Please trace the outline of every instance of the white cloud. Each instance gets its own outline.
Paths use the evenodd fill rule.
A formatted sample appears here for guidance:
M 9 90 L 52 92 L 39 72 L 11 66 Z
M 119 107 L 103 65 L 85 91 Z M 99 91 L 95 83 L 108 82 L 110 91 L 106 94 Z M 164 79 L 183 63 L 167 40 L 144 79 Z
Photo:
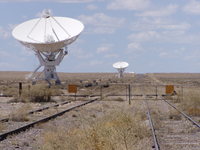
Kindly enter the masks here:
M 107 54 L 103 57 L 108 58 L 112 58 L 110 59 L 114 58 L 118 58 L 120 56 L 117 54 Z
M 89 53 L 86 52 L 88 51 L 85 51 L 80 48 L 77 47 L 73 49 L 74 50 L 69 53 L 80 59 L 86 59 L 94 57 L 93 56 L 93 54 Z
M 8 24 L 8 30 L 11 31 L 19 24 Z
M 12 32 L 8 29 L 6 29 L 2 27 L 0 27 L 0 37 L 4 39 L 6 39 L 10 37 L 11 33 Z
M 0 2 L 53 2 L 68 3 L 86 3 L 96 1 L 94 0 L 0 0 Z
M 0 50 L 0 58 L 2 59 L 6 57 L 10 57 L 10 54 L 6 51 Z
M 93 4 L 89 4 L 87 7 L 88 10 L 97 10 L 99 8 L 97 6 Z
M 149 7 L 150 3 L 150 0 L 113 0 L 112 2 L 108 4 L 107 8 L 109 9 L 116 10 L 142 10 L 148 7 Z
M 93 0 L 51 0 L 53 1 L 65 3 L 85 3 L 95 1 Z
M 32 0 L 30 0 L 0 0 L 0 2 L 28 2 Z
M 155 31 L 146 31 L 144 32 L 134 33 L 130 35 L 129 35 L 128 39 L 132 41 L 142 41 L 140 42 L 145 41 L 154 40 L 160 38 L 160 33 Z M 131 45 L 129 45 L 129 47 L 138 46 L 133 44 Z
M 133 42 L 128 44 L 128 49 L 132 51 L 136 51 L 141 50 L 141 45 L 139 43 Z
M 14 63 L 2 62 L 1 62 L 0 63 L 0 70 L 8 71 L 7 70 L 18 68 L 16 67 L 18 66 Z
M 104 53 L 110 51 L 112 49 L 112 45 L 110 44 L 105 44 L 97 48 L 97 53 Z
M 128 44 L 126 52 L 127 54 L 131 53 L 135 53 L 136 54 L 137 53 L 138 54 L 142 52 L 144 52 L 144 50 L 142 46 L 139 42 L 132 41 L 129 43 Z
M 162 18 L 150 18 L 152 19 L 145 17 L 141 19 L 140 18 L 136 21 L 133 22 L 131 26 L 131 29 L 134 30 L 144 31 L 144 30 L 148 31 L 149 30 L 161 30 L 159 29 L 164 30 L 162 29 L 167 30 L 180 30 L 184 31 L 190 29 L 191 25 L 191 24 L 184 22 L 180 22 L 182 23 L 178 22 L 177 24 L 177 22 Z
M 189 3 L 188 3 L 183 7 L 183 11 L 185 11 L 187 13 L 195 14 L 200 15 L 200 1 L 192 0 L 190 0 Z
M 7 39 L 11 37 L 12 30 L 13 30 L 16 25 L 12 24 L 8 24 L 7 27 L 1 27 L 0 25 L 0 38 Z
M 183 30 L 187 30 L 192 26 L 188 23 L 179 23 L 177 24 L 166 24 L 161 26 L 161 28 L 171 30 L 180 30 L 185 31 Z
M 146 42 L 155 42 L 155 40 L 158 44 L 158 42 L 163 43 L 168 43 L 185 44 L 199 44 L 199 40 L 197 39 L 200 39 L 200 33 L 191 34 L 184 31 L 178 30 L 166 30 L 162 31 L 143 31 L 135 33 L 130 34 L 128 37 L 129 40 L 131 41 L 143 43 Z
M 170 5 L 165 8 L 163 8 L 156 10 L 145 11 L 141 13 L 137 14 L 137 16 L 147 16 L 150 17 L 148 16 L 153 17 L 159 17 L 163 16 L 161 17 L 165 16 L 169 16 L 173 14 L 177 11 L 178 7 L 177 5 Z
M 20 45 L 21 49 L 20 54 L 24 56 L 28 56 L 26 57 L 30 56 L 34 56 L 34 52 L 31 50 L 27 48 L 22 45 Z M 19 44 L 20 44 L 20 43 L 19 42 Z
M 97 49 L 97 53 L 100 53 L 108 51 L 110 49 L 107 47 L 100 47 L 98 48 Z
M 81 15 L 79 18 L 83 23 L 87 25 L 89 32 L 88 30 L 88 32 L 101 34 L 110 34 L 115 32 L 115 30 L 119 28 L 124 24 L 125 20 L 126 19 L 113 17 L 108 16 L 103 13 L 98 13 L 96 14 L 95 14 L 91 16 Z
M 165 48 L 157 49 L 157 52 L 155 53 L 159 53 L 159 57 L 164 58 L 174 58 L 172 59 L 176 58 L 180 59 L 184 58 L 184 55 L 189 51 L 183 47 L 174 47 L 176 48 L 166 50 Z M 193 53 L 192 51 L 191 53 Z
M 103 63 L 103 61 L 95 60 L 93 60 L 89 62 L 89 66 L 91 66 L 102 65 Z
M 158 55 L 161 57 L 167 57 L 168 55 L 168 53 L 166 52 L 162 52 Z

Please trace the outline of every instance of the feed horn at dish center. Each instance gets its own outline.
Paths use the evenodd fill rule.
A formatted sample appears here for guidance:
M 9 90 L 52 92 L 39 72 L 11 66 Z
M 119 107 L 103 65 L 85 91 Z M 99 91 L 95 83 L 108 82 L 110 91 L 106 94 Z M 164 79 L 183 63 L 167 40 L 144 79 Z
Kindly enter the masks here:
M 56 17 L 52 16 L 50 10 L 44 10 L 40 18 L 30 20 L 22 23 L 15 27 L 12 32 L 13 37 L 26 47 L 34 51 L 38 59 L 40 64 L 32 73 L 29 77 L 34 83 L 38 80 L 46 80 L 50 84 L 50 80 L 55 80 L 55 84 L 61 84 L 60 80 L 56 72 L 56 66 L 58 66 L 66 55 L 68 54 L 67 47 L 69 45 L 75 41 L 83 30 L 85 26 L 78 20 L 66 17 Z M 44 77 L 43 78 L 36 72 L 43 66 L 43 73 Z

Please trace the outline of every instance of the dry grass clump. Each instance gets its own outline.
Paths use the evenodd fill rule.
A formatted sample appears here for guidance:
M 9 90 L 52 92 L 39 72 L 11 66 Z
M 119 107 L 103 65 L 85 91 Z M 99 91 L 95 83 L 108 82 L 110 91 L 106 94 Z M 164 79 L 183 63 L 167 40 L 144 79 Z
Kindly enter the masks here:
M 29 105 L 25 104 L 19 108 L 11 113 L 9 116 L 10 120 L 19 122 L 28 121 L 29 121 L 28 114 L 29 110 L 30 112 L 31 106 Z
M 7 95 L 12 95 L 10 96 L 14 95 L 17 95 L 18 90 L 16 86 L 11 85 L 7 86 L 3 85 L 5 86 L 1 86 L 0 88 L 0 92 L 1 90 L 2 94 Z
M 58 87 L 53 87 L 49 88 L 47 85 L 43 84 L 39 84 L 32 86 L 28 88 L 29 87 L 25 87 L 23 88 L 21 97 L 16 98 L 20 101 L 25 102 L 48 102 L 52 100 L 51 97 L 52 96 L 60 95 L 61 93 L 61 92 Z
M 166 118 L 164 116 L 159 110 L 155 109 L 152 111 L 151 110 L 152 119 L 155 129 L 160 129 L 158 128 L 162 127 L 162 120 L 165 120 Z
M 112 100 L 122 102 L 125 100 L 123 98 L 119 97 Z
M 188 114 L 189 114 L 193 116 L 200 116 L 200 108 L 189 108 L 188 110 Z
M 123 112 L 115 112 L 114 114 L 105 116 L 92 124 L 78 128 L 74 128 L 69 130 L 64 129 L 64 127 L 56 127 L 47 132 L 44 132 L 42 145 L 39 146 L 38 149 L 43 150 L 62 150 L 66 149 L 75 150 L 115 150 L 120 150 L 124 149 L 126 150 L 131 149 L 142 139 L 148 136 L 149 134 L 146 127 L 142 122 L 139 117 L 135 116 L 131 116 L 130 114 Z
M 182 101 L 183 97 L 181 94 L 176 94 L 178 95 L 172 96 L 174 97 L 173 100 L 174 103 L 180 103 Z
M 2 132 L 6 127 L 1 121 L 0 124 L 0 132 Z
M 102 97 L 102 100 L 105 101 L 113 101 L 124 102 L 124 99 L 120 97 L 116 98 L 111 98 L 104 96 L 106 97 Z
M 186 111 L 187 111 L 188 114 L 194 116 L 200 116 L 200 93 L 197 91 L 193 91 L 191 92 L 187 92 L 189 93 L 185 94 L 185 96 L 181 104 L 182 108 Z
M 174 120 L 181 120 L 182 119 L 180 113 L 178 111 L 174 110 L 175 111 L 170 111 L 169 114 L 169 119 Z

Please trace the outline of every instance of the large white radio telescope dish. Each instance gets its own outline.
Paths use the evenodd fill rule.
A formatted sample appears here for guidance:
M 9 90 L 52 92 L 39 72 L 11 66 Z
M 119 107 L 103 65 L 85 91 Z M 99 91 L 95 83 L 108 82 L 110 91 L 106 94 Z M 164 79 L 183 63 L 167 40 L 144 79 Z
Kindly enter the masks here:
M 38 76 L 36 74 L 40 67 L 44 65 L 44 70 L 43 70 L 45 77 L 44 79 L 50 83 L 50 79 L 55 79 L 57 84 L 61 83 L 56 73 L 56 67 L 54 66 L 58 66 L 66 54 L 68 54 L 67 50 L 67 46 L 76 40 L 84 28 L 84 25 L 79 21 L 75 19 L 64 17 L 54 17 L 52 16 L 50 11 L 48 10 L 44 10 L 42 15 L 41 18 L 33 19 L 20 24 L 13 29 L 12 34 L 15 39 L 16 39 L 25 46 L 29 48 L 35 52 L 37 57 L 38 57 L 40 64 L 35 70 L 31 76 L 30 75 L 30 79 L 37 80 Z
M 125 62 L 119 61 L 121 62 L 117 62 L 113 64 L 113 67 L 118 70 L 118 74 L 119 72 L 118 77 L 121 78 L 123 77 L 123 74 L 125 70 L 129 65 L 127 62 Z
M 46 15 L 43 15 L 43 17 L 27 21 L 15 27 L 12 33 L 13 36 L 24 45 L 29 48 L 33 48 L 39 51 L 46 52 L 52 52 L 59 51 L 59 49 L 64 47 L 70 44 L 75 41 L 84 28 L 84 25 L 79 21 L 71 18 L 63 17 L 54 17 Z

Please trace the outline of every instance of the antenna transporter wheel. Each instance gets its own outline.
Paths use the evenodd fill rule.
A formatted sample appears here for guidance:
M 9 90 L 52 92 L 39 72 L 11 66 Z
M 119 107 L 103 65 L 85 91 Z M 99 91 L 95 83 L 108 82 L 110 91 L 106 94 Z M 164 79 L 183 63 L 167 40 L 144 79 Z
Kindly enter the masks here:
M 67 53 L 68 55 L 67 46 L 75 41 L 83 30 L 85 26 L 79 21 L 71 18 L 63 17 L 52 17 L 50 10 L 44 10 L 41 18 L 33 19 L 20 24 L 13 29 L 12 33 L 13 37 L 26 47 L 34 51 L 39 60 L 40 64 L 33 72 L 29 77 L 33 82 L 40 80 L 46 80 L 51 85 L 51 80 L 55 80 L 55 84 L 61 84 L 60 80 L 56 72 L 56 67 L 60 64 L 64 57 Z M 40 74 L 35 73 L 43 66 L 44 67 L 43 72 L 45 78 L 40 78 Z

